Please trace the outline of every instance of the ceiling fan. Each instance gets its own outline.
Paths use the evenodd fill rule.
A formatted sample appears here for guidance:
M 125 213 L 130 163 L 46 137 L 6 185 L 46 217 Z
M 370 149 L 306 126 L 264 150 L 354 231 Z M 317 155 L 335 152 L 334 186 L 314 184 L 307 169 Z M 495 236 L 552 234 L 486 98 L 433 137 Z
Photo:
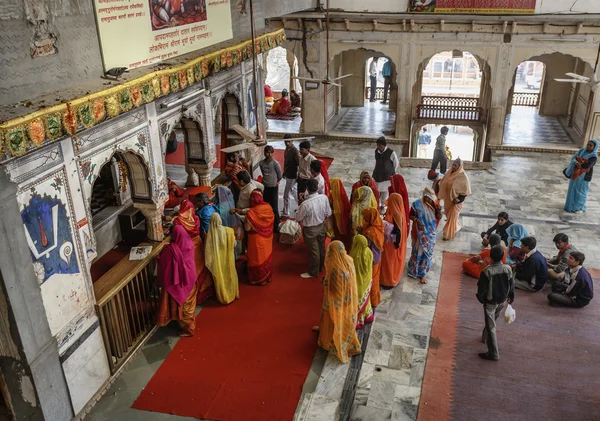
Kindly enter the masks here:
M 568 76 L 572 79 L 555 78 L 554 80 L 558 82 L 571 83 L 575 83 L 586 84 L 591 90 L 593 93 L 597 90 L 600 83 L 595 76 L 591 78 L 573 73 L 566 73 L 566 76 Z

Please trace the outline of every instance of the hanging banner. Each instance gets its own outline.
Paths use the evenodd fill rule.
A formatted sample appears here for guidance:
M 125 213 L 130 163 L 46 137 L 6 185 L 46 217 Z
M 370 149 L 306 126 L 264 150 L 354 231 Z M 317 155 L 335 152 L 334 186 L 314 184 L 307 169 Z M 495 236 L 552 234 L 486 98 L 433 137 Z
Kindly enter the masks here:
M 215 44 L 232 38 L 231 10 L 229 0 L 94 0 L 96 16 L 105 70 L 121 67 L 130 69 L 153 64 Z
M 534 14 L 536 0 L 409 0 L 409 7 L 408 11 L 412 13 L 434 13 L 457 14 Z

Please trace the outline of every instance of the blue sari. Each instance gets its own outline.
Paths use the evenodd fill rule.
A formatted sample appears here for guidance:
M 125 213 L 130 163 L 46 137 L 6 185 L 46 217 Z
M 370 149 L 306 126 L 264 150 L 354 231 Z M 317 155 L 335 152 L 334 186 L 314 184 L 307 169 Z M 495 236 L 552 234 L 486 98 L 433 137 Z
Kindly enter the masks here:
M 575 171 L 575 165 L 578 157 L 589 161 L 594 159 L 591 163 L 590 167 L 594 165 L 598 154 L 599 145 L 598 140 L 594 139 L 589 141 L 594 143 L 595 147 L 592 152 L 587 152 L 586 148 L 580 149 L 573 157 L 569 165 L 564 173 L 570 180 L 564 210 L 570 212 L 585 211 L 586 209 L 587 196 L 589 191 L 589 185 L 590 181 L 585 181 L 585 174 L 582 174 L 574 180 L 573 175 Z
M 521 240 L 529 235 L 527 230 L 520 224 L 513 224 L 506 229 L 508 237 L 508 244 L 506 244 L 508 252 L 507 263 L 516 263 L 516 258 L 512 258 L 518 254 L 514 252 L 511 258 L 511 252 L 512 248 L 521 248 Z
M 235 202 L 233 194 L 229 188 L 222 186 L 218 186 L 214 200 L 217 206 L 223 225 L 233 229 L 236 239 L 235 254 L 236 260 L 241 254 L 243 246 L 241 240 L 243 239 L 245 231 L 242 222 L 236 214 L 230 214 L 230 210 L 235 208 Z
M 434 209 L 424 203 L 421 198 L 412 203 L 412 211 L 423 224 L 423 229 L 420 229 L 415 222 L 413 222 L 412 241 L 412 247 L 411 256 L 408 263 L 408 275 L 414 278 L 418 278 L 426 276 L 430 269 L 432 264 L 436 239 L 437 222 Z

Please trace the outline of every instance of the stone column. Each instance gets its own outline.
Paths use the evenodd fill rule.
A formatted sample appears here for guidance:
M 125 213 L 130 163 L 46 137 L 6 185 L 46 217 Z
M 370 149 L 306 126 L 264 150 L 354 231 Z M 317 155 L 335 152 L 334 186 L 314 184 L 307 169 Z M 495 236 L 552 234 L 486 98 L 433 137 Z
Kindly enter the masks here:
M 199 179 L 199 177 L 195 169 L 193 164 L 188 164 L 185 169 L 188 175 L 185 185 L 187 187 L 197 186 L 201 185 Z
M 206 164 L 190 164 L 190 165 L 195 173 L 199 183 L 198 182 L 197 186 L 210 186 L 212 181 L 211 173 L 215 163 L 216 163 L 216 159 L 215 159 Z
M 489 128 L 487 136 L 487 145 L 494 146 L 499 146 L 502 144 L 505 119 L 505 106 L 492 106 L 490 110 L 489 119 Z
M 147 237 L 149 241 L 160 242 L 164 240 L 164 234 L 162 225 L 163 205 L 159 206 L 153 203 L 134 203 L 134 207 L 141 210 L 142 213 L 146 219 L 146 227 Z

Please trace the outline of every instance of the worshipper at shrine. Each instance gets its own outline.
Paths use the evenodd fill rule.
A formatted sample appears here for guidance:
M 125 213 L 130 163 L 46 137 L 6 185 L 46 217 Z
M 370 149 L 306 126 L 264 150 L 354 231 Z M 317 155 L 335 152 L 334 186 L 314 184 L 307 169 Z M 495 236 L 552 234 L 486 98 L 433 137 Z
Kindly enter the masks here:
M 373 322 L 374 318 L 374 314 L 371 302 L 371 290 L 373 283 L 372 275 L 373 265 L 373 254 L 368 245 L 367 238 L 359 234 L 354 237 L 350 255 L 353 260 L 355 269 L 357 285 L 358 301 L 358 314 L 357 318 L 356 329 L 362 329 L 367 324 Z
M 440 135 L 436 139 L 436 143 L 435 147 L 432 161 L 431 170 L 436 171 L 439 164 L 441 175 L 446 173 L 448 159 L 446 153 L 446 136 L 449 131 L 448 127 L 444 126 L 441 128 Z
M 274 223 L 275 216 L 273 210 L 270 205 L 263 200 L 263 195 L 258 189 L 252 192 L 250 200 L 251 204 L 250 210 L 246 213 L 246 217 L 244 223 L 245 228 L 248 233 L 248 242 L 247 253 L 249 281 L 251 285 L 265 285 L 270 282 L 273 272 L 273 264 L 272 260 L 273 244 Z
M 559 232 L 553 239 L 555 246 L 558 250 L 558 254 L 547 260 L 548 264 L 548 276 L 550 280 L 563 280 L 568 266 L 567 262 L 569 255 L 577 250 L 569 241 L 568 235 Z
M 515 287 L 525 291 L 536 292 L 542 289 L 548 280 L 548 274 L 547 261 L 537 249 L 537 242 L 534 237 L 530 236 L 521 239 L 521 248 L 525 255 L 524 260 L 511 266 L 513 270 Z
M 272 90 L 270 86 L 265 84 L 264 86 L 264 90 L 265 102 L 268 103 L 272 103 L 274 100 Z
M 387 147 L 387 142 L 384 136 L 380 136 L 376 142 L 375 159 L 376 163 L 373 171 L 372 176 L 376 183 L 380 194 L 379 205 L 382 210 L 385 206 L 385 202 L 388 196 L 388 189 L 391 184 L 389 178 L 396 174 L 399 165 L 399 161 L 396 152 Z
M 291 110 L 291 106 L 290 102 L 288 98 L 288 91 L 284 88 L 281 93 L 281 98 L 277 99 L 273 104 L 271 108 L 269 113 L 272 115 L 280 115 L 284 116 L 288 114 Z
M 330 193 L 329 200 L 333 218 L 334 238 L 344 243 L 349 249 L 351 228 L 350 225 L 350 218 L 351 206 L 346 191 L 340 178 L 332 178 L 330 181 Z
M 430 269 L 433 259 L 433 255 L 436 238 L 436 230 L 442 216 L 442 212 L 436 197 L 431 189 L 425 188 L 421 198 L 413 202 L 410 212 L 410 218 L 413 224 L 411 233 L 412 243 L 412 249 L 411 256 L 408 263 L 408 275 L 413 278 L 419 279 L 422 284 L 427 284 L 426 276 Z
M 168 183 L 169 199 L 165 204 L 165 208 L 174 208 L 180 205 L 185 191 L 181 188 L 174 182 L 169 178 L 167 178 Z
M 299 112 L 301 111 L 301 99 L 297 92 L 296 91 L 292 89 L 290 92 L 290 102 L 292 110 L 292 111 Z
M 325 256 L 325 243 L 326 231 L 325 222 L 332 214 L 330 205 L 327 197 L 317 192 L 318 184 L 315 178 L 307 181 L 307 186 L 309 193 L 308 197 L 301 203 L 296 214 L 296 221 L 302 225 L 302 232 L 304 240 L 309 252 L 309 259 L 308 272 L 301 274 L 301 278 L 317 278 L 323 267 Z
M 478 280 L 477 298 L 480 303 L 483 304 L 485 317 L 485 326 L 482 333 L 482 342 L 487 344 L 488 350 L 486 353 L 478 353 L 479 357 L 486 360 L 497 361 L 499 357 L 496 329 L 496 321 L 500 315 L 506 301 L 511 305 L 514 300 L 514 284 L 511 268 L 507 265 L 502 263 L 505 253 L 504 249 L 501 246 L 497 245 L 490 249 L 490 257 L 492 262 L 487 268 L 483 270 Z
M 324 294 L 320 321 L 318 326 L 313 327 L 313 331 L 319 331 L 318 346 L 335 354 L 342 363 L 348 363 L 351 356 L 360 354 L 361 348 L 356 332 L 358 300 L 357 282 L 353 259 L 347 254 L 343 244 L 339 241 L 332 241 L 328 247 L 325 262 Z
M 229 304 L 239 297 L 239 289 L 238 278 L 235 263 L 234 251 L 236 241 L 233 229 L 222 225 L 222 221 L 218 212 L 211 215 L 210 224 L 210 228 L 207 235 L 206 244 L 206 265 L 210 271 L 214 279 L 214 283 L 217 299 L 222 304 Z
M 431 143 L 431 135 L 427 132 L 427 127 L 423 127 L 418 139 L 418 145 L 417 158 L 422 158 L 426 159 L 427 157 L 429 146 Z
M 508 245 L 508 235 L 506 230 L 513 224 L 509 219 L 508 213 L 504 212 L 500 212 L 497 217 L 497 222 L 491 227 L 486 231 L 481 233 L 482 243 L 485 247 L 489 245 L 489 238 L 493 233 L 498 234 L 505 245 Z
M 171 320 L 176 320 L 180 330 L 179 335 L 183 337 L 193 336 L 195 328 L 195 313 L 198 285 L 196 281 L 196 267 L 194 261 L 194 245 L 191 239 L 182 226 L 177 225 L 172 229 L 170 241 L 162 250 L 157 260 L 157 283 L 162 289 L 157 312 L 155 316 L 155 323 L 160 327 L 166 326 Z
M 506 229 L 508 237 L 508 244 L 507 242 L 508 253 L 507 262 L 510 264 L 522 261 L 524 258 L 524 254 L 521 248 L 521 240 L 529 235 L 527 231 L 522 224 L 513 224 Z
M 223 171 L 227 177 L 229 181 L 232 181 L 231 187 L 234 197 L 237 200 L 239 193 L 240 188 L 239 183 L 237 176 L 240 172 L 249 171 L 249 167 L 247 162 L 242 157 L 235 153 L 231 153 L 227 155 L 227 161 Z
M 239 197 L 236 204 L 235 214 L 236 213 L 243 215 L 250 209 L 250 198 L 252 191 L 257 190 L 264 191 L 264 185 L 254 180 L 252 180 L 248 172 L 244 171 L 237 174 L 237 178 L 240 188 Z
M 570 179 L 564 210 L 568 212 L 579 213 L 586 211 L 587 196 L 589 191 L 589 187 L 593 174 L 593 168 L 597 162 L 599 142 L 595 139 L 588 141 L 586 147 L 579 150 L 573 157 L 568 167 L 562 172 L 566 177 Z
M 564 281 L 554 280 L 552 283 L 552 291 L 547 297 L 551 306 L 562 306 L 580 308 L 587 306 L 593 298 L 593 280 L 589 272 L 582 266 L 585 260 L 585 255 L 577 251 L 572 251 L 567 259 L 568 267 Z
M 361 173 L 358 181 L 352 185 L 351 197 L 357 189 L 363 186 L 367 186 L 370 187 L 374 195 L 375 199 L 379 204 L 380 200 L 380 195 L 379 191 L 375 182 L 368 171 L 364 169 Z
M 200 221 L 200 233 L 204 239 L 207 233 L 210 226 L 210 218 L 212 214 L 219 211 L 218 207 L 212 202 L 206 193 L 200 193 L 194 198 L 196 206 L 196 214 Z
M 292 196 L 293 189 L 297 182 L 300 154 L 298 150 L 294 145 L 290 134 L 285 134 L 283 138 L 286 148 L 284 152 L 284 166 L 283 175 L 286 181 L 283 197 L 283 209 L 281 217 L 288 218 L 290 214 L 290 199 Z
M 410 230 L 410 220 L 409 216 L 410 210 L 410 205 L 408 193 L 406 185 L 403 176 L 399 174 L 396 174 L 390 178 L 391 185 L 388 189 L 389 194 L 396 193 L 400 194 L 403 200 L 404 206 L 406 226 L 407 226 L 407 232 L 411 231 Z
M 241 244 L 241 241 L 244 237 L 244 230 L 243 225 L 239 218 L 231 211 L 235 209 L 235 204 L 231 190 L 223 186 L 217 186 L 217 194 L 215 195 L 215 199 L 219 213 L 221 217 L 222 223 L 225 227 L 233 228 L 237 242 Z
M 406 217 L 404 209 L 404 201 L 401 195 L 397 193 L 392 193 L 389 198 L 384 223 L 387 228 L 387 240 L 384 245 L 380 281 L 381 286 L 385 289 L 393 288 L 398 284 L 404 271 L 406 259 L 408 234 L 408 227 L 406 223 Z
M 265 202 L 270 205 L 274 213 L 274 226 L 275 232 L 279 232 L 279 222 L 280 222 L 278 205 L 279 201 L 279 183 L 283 176 L 280 164 L 273 157 L 274 149 L 270 144 L 264 147 L 264 154 L 265 158 L 259 164 L 263 176 L 262 183 L 264 186 L 264 192 L 263 194 Z
M 373 208 L 377 209 L 378 206 L 373 193 L 371 189 L 365 185 L 357 189 L 353 194 L 351 200 L 351 226 L 353 234 L 361 233 L 363 224 L 363 210 L 369 208 Z
M 299 146 L 300 150 L 300 156 L 298 160 L 299 165 L 298 170 L 297 186 L 298 200 L 302 197 L 302 194 L 306 191 L 307 183 L 312 177 L 310 165 L 312 161 L 317 159 L 310 153 L 311 145 L 309 141 L 302 141 Z
M 462 268 L 465 273 L 479 280 L 479 278 L 483 270 L 492 263 L 492 259 L 490 255 L 492 248 L 496 246 L 502 247 L 505 253 L 501 263 L 506 263 L 507 251 L 505 247 L 501 245 L 501 237 L 497 234 L 491 234 L 488 243 L 490 247 L 483 250 L 478 254 L 473 255 L 464 261 L 462 265 Z
M 470 183 L 468 178 L 464 170 L 462 159 L 458 158 L 452 164 L 450 173 L 444 176 L 440 183 L 440 191 L 438 196 L 444 203 L 444 212 L 446 216 L 446 222 L 443 229 L 443 240 L 452 240 L 461 228 L 459 220 L 460 213 L 462 209 L 465 198 L 471 194 Z
M 373 255 L 373 260 L 372 277 L 373 283 L 370 294 L 370 299 L 372 307 L 377 307 L 381 301 L 380 292 L 380 286 L 382 259 L 382 254 L 384 251 L 384 228 L 383 221 L 376 207 L 371 207 L 363 210 L 363 217 L 362 234 L 367 240 L 367 244 Z

